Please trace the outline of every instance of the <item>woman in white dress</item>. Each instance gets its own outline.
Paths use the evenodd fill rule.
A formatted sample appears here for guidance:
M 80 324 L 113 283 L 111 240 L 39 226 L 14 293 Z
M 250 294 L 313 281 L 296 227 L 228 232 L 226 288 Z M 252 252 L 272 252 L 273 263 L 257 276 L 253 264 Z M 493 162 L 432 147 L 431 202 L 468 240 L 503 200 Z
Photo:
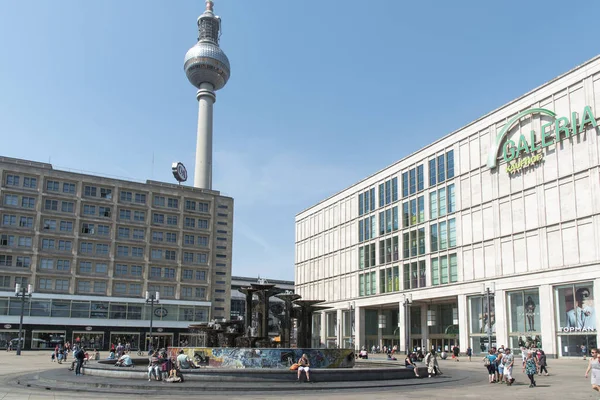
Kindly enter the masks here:
M 588 367 L 586 371 L 585 376 L 587 378 L 590 371 L 592 372 L 591 377 L 591 381 L 592 389 L 596 391 L 600 392 L 600 360 L 598 356 L 598 349 L 594 348 L 591 351 L 591 356 Z

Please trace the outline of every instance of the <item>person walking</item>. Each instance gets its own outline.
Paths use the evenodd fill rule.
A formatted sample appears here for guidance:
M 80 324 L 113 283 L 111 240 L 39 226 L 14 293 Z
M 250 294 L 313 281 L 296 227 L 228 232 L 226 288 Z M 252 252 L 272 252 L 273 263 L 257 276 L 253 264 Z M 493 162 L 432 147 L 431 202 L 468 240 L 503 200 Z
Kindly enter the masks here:
M 598 349 L 594 347 L 591 351 L 591 355 L 585 375 L 586 379 L 591 371 L 591 381 L 592 389 L 600 393 L 600 361 L 598 357 Z
M 502 360 L 504 367 L 504 376 L 506 380 L 507 384 L 507 386 L 511 386 L 514 382 L 515 380 L 512 375 L 512 371 L 514 364 L 514 356 L 510 348 L 506 348 L 505 351 L 503 358 L 502 356 Z
M 459 356 L 460 350 L 458 346 L 454 346 L 452 350 L 454 360 L 457 362 L 459 361 Z
M 547 368 L 547 356 L 546 356 L 544 351 L 542 350 L 540 350 L 539 363 L 539 375 L 541 375 L 543 371 L 544 373 L 545 371 L 545 376 L 548 376 L 549 374 Z
M 500 383 L 504 383 L 504 365 L 502 361 L 504 354 L 500 349 L 497 353 L 496 367 L 497 371 L 497 382 Z
M 583 360 L 586 360 L 587 354 L 587 346 L 584 344 L 582 344 L 580 348 L 581 348 L 581 352 L 583 356 Z
M 536 383 L 534 377 L 536 375 L 537 371 L 537 360 L 535 356 L 534 357 L 532 352 L 529 352 L 526 359 L 523 367 L 523 371 L 528 377 L 530 381 L 530 383 L 529 387 L 532 388 L 536 386 Z
M 472 353 L 472 348 L 470 347 L 468 347 L 466 351 L 466 355 L 467 355 L 469 361 L 471 361 Z
M 489 378 L 489 382 L 490 384 L 495 382 L 496 361 L 497 357 L 494 353 L 493 350 L 489 350 L 488 354 L 483 358 L 484 364 L 486 367 L 488 371 Z
M 431 349 L 429 353 L 425 356 L 425 363 L 428 369 L 428 375 L 430 379 L 433 375 L 441 375 L 442 373 L 440 369 L 437 361 L 437 357 L 436 353 L 434 349 Z
M 76 360 L 75 375 L 78 376 L 82 375 L 81 372 L 81 368 L 83 364 L 85 356 L 85 351 L 82 346 L 74 353 L 74 357 Z

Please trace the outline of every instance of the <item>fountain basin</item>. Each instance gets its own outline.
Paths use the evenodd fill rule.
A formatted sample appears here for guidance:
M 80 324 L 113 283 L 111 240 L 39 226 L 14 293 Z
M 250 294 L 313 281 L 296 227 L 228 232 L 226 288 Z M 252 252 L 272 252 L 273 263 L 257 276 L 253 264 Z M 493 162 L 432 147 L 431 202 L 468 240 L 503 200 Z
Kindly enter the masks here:
M 199 365 L 210 368 L 245 369 L 289 369 L 292 364 L 298 361 L 302 354 L 307 354 L 311 368 L 352 368 L 355 364 L 355 355 L 353 349 L 314 349 L 308 348 L 304 349 L 262 348 L 228 348 L 194 347 L 172 347 L 168 349 L 169 357 L 176 357 L 180 350 Z

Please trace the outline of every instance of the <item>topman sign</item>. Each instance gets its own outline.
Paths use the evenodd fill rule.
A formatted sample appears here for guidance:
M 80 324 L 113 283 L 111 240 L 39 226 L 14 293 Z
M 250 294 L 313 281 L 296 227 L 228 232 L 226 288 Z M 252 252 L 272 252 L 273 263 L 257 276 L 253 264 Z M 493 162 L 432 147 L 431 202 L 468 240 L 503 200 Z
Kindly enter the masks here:
M 584 132 L 587 125 L 592 125 L 595 129 L 598 125 L 590 107 L 585 106 L 579 120 L 577 112 L 572 112 L 570 119 L 566 117 L 557 117 L 553 111 L 542 108 L 535 108 L 523 111 L 508 121 L 497 136 L 489 152 L 487 166 L 492 169 L 497 167 L 498 153 L 502 148 L 502 157 L 507 163 L 507 172 L 510 174 L 541 161 L 544 153 L 535 153 L 539 150 L 559 142 L 566 138 L 572 137 Z M 505 140 L 511 130 L 522 118 L 533 114 L 537 114 L 550 117 L 551 121 L 541 125 L 539 134 L 532 130 L 528 136 L 521 134 L 517 142 L 510 140 Z

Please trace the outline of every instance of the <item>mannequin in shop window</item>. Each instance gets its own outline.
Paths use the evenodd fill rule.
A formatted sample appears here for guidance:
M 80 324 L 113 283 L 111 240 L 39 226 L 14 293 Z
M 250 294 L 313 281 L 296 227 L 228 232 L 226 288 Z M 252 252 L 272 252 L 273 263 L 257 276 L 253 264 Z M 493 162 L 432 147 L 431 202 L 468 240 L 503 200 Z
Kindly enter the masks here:
M 527 321 L 528 327 L 527 331 L 535 331 L 535 313 L 536 305 L 533 300 L 531 296 L 528 296 L 525 305 L 525 314 Z

